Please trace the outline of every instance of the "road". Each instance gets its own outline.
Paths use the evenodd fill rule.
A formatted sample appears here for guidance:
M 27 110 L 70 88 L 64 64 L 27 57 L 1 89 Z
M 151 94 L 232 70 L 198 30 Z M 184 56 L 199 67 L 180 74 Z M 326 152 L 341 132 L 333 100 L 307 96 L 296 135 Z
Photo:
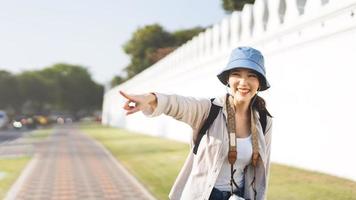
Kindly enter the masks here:
M 18 138 L 23 136 L 28 130 L 25 129 L 21 130 L 9 129 L 7 130 L 0 130 L 0 145 L 5 142 L 9 142 L 14 140 Z

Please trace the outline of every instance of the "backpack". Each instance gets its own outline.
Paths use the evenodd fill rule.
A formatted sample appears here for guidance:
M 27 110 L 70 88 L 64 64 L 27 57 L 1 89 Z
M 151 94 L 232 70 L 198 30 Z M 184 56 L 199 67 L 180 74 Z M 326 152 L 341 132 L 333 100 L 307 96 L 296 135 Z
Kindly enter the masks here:
M 212 103 L 213 102 L 215 98 L 211 99 L 210 98 L 211 104 L 211 106 L 210 111 L 208 117 L 204 123 L 198 134 L 198 136 L 194 144 L 193 153 L 196 154 L 201 140 L 202 138 L 206 133 L 206 132 L 210 127 L 213 122 L 216 118 L 222 107 L 220 106 L 218 106 Z M 259 119 L 260 122 L 262 127 L 263 133 L 265 136 L 265 132 L 267 121 L 267 115 L 271 116 L 266 109 L 265 111 L 262 110 L 258 110 L 260 118 Z

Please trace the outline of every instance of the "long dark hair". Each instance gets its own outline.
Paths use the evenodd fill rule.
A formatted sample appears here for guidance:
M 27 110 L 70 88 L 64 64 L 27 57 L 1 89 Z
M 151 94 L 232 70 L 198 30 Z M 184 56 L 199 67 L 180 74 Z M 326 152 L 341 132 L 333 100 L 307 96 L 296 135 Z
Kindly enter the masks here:
M 255 98 L 252 103 L 253 103 L 252 108 L 253 108 L 260 112 L 265 112 L 268 116 L 272 117 L 272 116 L 269 112 L 266 107 L 266 103 L 264 99 L 256 94 L 257 95 L 253 98 Z

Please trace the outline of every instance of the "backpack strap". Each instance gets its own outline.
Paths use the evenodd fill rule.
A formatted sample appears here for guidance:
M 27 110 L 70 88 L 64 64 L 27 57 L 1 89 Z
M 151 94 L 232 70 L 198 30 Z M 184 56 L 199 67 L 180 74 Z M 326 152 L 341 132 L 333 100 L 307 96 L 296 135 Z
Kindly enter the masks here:
M 206 133 L 206 132 L 210 127 L 213 122 L 216 118 L 221 108 L 221 107 L 216 105 L 211 102 L 213 102 L 215 98 L 211 98 L 213 99 L 210 99 L 211 103 L 211 106 L 210 111 L 208 117 L 204 123 L 198 134 L 197 138 L 194 145 L 193 152 L 195 154 L 196 154 L 201 140 L 202 138 Z
M 264 136 L 266 133 L 267 117 L 267 115 L 271 117 L 272 117 L 270 113 L 269 114 L 268 110 L 258 110 L 259 116 L 260 116 L 259 119 L 260 122 L 262 127 L 263 132 Z
M 258 111 L 259 113 L 259 120 L 262 127 L 263 133 L 265 136 L 265 132 L 267 121 L 267 113 L 264 111 Z

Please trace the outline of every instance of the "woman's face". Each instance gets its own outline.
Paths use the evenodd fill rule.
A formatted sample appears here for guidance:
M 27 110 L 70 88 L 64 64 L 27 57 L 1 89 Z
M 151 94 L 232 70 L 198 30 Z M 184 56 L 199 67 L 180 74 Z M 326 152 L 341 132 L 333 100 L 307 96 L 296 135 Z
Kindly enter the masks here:
M 234 100 L 238 102 L 244 102 L 249 103 L 250 101 L 254 96 L 256 94 L 259 87 L 259 80 L 257 74 L 254 73 L 254 71 L 247 69 L 240 69 L 242 68 L 234 70 L 230 72 L 228 82 L 230 86 L 233 97 L 234 95 Z

